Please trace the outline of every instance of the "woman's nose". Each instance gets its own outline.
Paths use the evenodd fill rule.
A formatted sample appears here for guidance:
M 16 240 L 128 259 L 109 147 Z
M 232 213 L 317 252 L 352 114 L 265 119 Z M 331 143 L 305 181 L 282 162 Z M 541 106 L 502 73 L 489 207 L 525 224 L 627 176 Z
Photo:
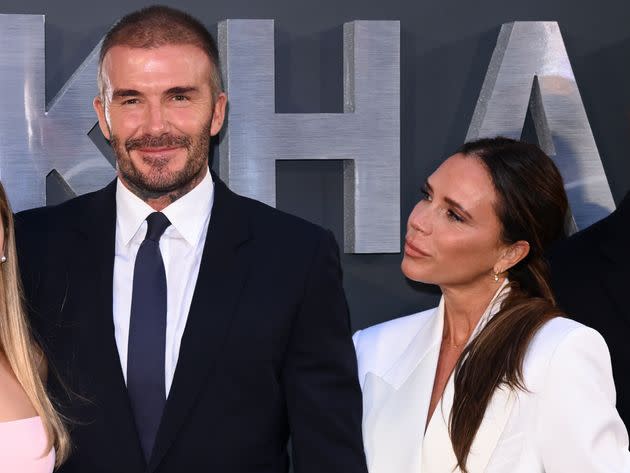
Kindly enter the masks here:
M 416 231 L 421 232 L 419 233 L 427 234 L 431 232 L 432 225 L 431 222 L 431 216 L 430 203 L 422 201 L 416 205 L 409 218 L 409 226 Z

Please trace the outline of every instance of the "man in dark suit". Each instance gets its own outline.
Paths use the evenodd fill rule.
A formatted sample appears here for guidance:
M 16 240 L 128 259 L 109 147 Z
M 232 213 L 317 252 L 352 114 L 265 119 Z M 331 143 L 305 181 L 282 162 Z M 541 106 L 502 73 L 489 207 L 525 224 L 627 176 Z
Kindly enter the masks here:
M 612 214 L 561 243 L 551 253 L 550 260 L 552 272 L 552 284 L 560 306 L 567 312 L 568 316 L 596 329 L 602 334 L 610 350 L 614 377 L 617 390 L 617 408 L 626 426 L 630 427 L 630 305 L 627 298 L 630 293 L 630 191 Z
M 227 99 L 221 89 L 216 44 L 198 20 L 171 8 L 151 7 L 124 17 L 107 35 L 102 45 L 99 79 L 100 94 L 93 100 L 101 128 L 117 156 L 117 179 L 102 190 L 76 198 L 56 207 L 30 210 L 17 215 L 20 262 L 33 328 L 50 360 L 49 390 L 70 422 L 74 452 L 62 471 L 87 473 L 186 472 L 284 473 L 290 468 L 286 442 L 291 437 L 295 473 L 367 473 L 361 438 L 361 399 L 336 241 L 328 231 L 231 192 L 208 168 L 209 143 L 222 127 Z

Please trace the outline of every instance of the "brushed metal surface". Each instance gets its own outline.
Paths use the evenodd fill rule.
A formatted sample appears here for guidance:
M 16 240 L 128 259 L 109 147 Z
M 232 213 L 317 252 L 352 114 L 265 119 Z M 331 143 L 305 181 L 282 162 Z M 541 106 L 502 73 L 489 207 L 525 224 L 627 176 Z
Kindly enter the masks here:
M 552 157 L 562 173 L 576 227 L 582 229 L 609 214 L 615 207 L 611 192 L 558 24 L 554 22 L 511 22 L 502 26 L 467 135 L 466 140 L 502 135 L 513 138 L 520 138 L 528 109 L 530 109 L 539 143 L 544 150 Z
M 113 178 L 114 170 L 87 135 L 97 121 L 91 103 L 96 91 L 96 69 L 98 45 L 87 58 L 47 107 L 45 103 L 45 62 L 44 15 L 12 15 L 0 15 L 0 88 L 3 92 L 0 96 L 0 178 L 7 189 L 14 211 L 45 205 L 46 195 L 46 177 L 55 169 L 74 193 L 80 194 L 100 188 Z
M 274 20 L 225 20 L 219 24 L 219 44 L 225 84 L 229 99 L 229 123 L 220 145 L 220 174 L 233 191 L 276 206 L 276 160 L 332 159 L 344 161 L 344 251 L 351 253 L 398 253 L 400 249 L 400 24 L 396 21 L 356 21 L 344 24 L 344 113 L 279 114 L 275 110 Z

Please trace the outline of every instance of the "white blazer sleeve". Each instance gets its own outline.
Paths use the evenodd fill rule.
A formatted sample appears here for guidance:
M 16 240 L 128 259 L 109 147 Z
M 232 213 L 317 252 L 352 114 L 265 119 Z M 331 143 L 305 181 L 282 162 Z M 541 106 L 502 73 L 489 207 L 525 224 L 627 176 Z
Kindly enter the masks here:
M 540 396 L 536 438 L 545 473 L 565 473 L 569 472 L 592 473 L 630 473 L 630 453 L 628 449 L 628 433 L 615 407 L 615 390 L 608 347 L 599 333 L 587 327 L 580 327 L 571 331 L 557 347 L 550 361 L 547 377 Z

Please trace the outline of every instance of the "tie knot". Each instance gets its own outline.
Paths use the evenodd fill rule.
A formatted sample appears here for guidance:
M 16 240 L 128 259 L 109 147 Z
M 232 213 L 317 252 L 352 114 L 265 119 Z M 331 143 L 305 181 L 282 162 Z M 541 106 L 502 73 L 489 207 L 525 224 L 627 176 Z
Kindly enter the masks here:
M 168 219 L 163 213 L 159 212 L 153 212 L 148 216 L 146 220 L 148 225 L 147 232 L 145 238 L 154 241 L 158 243 L 166 228 L 172 224 Z

